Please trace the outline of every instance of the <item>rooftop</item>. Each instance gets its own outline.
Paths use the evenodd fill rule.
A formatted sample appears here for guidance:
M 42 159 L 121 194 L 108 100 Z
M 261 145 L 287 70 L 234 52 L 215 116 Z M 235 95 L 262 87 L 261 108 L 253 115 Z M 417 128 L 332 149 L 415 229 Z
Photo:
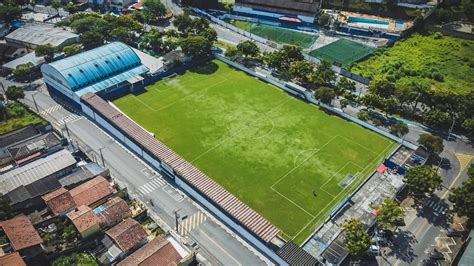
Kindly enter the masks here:
M 88 206 L 115 192 L 108 180 L 101 176 L 98 176 L 93 179 L 86 182 L 77 187 L 70 190 L 70 193 L 77 207 L 83 205 Z
M 24 158 L 38 152 L 42 150 L 47 150 L 53 147 L 58 146 L 62 143 L 60 139 L 54 132 L 46 132 L 46 133 L 19 143 L 8 148 L 8 152 L 9 151 L 14 160 L 18 162 Z
M 116 265 L 121 266 L 132 266 L 138 265 L 142 266 L 149 265 L 178 265 L 182 258 L 180 254 L 176 250 L 170 242 L 160 236 L 158 236 Z
M 0 147 L 8 147 L 16 143 L 35 136 L 40 134 L 39 130 L 34 126 L 32 125 L 28 125 L 30 126 L 23 127 L 0 135 Z
M 317 259 L 312 256 L 300 247 L 293 242 L 292 241 L 288 241 L 279 251 L 278 249 L 278 255 L 284 260 L 290 264 L 288 265 L 308 265 L 306 266 L 315 265 L 320 265 L 320 264 Z
M 107 175 L 107 170 L 104 169 L 96 163 L 94 162 L 90 162 L 86 164 L 81 166 L 70 174 L 60 178 L 59 180 L 60 184 L 64 187 L 75 186 L 73 185 L 79 184 L 99 175 Z
M 36 57 L 35 52 L 31 52 L 21 57 L 15 59 L 4 64 L 2 67 L 11 70 L 15 70 L 18 65 L 32 63 L 33 66 L 37 66 L 45 63 L 46 61 L 44 57 L 42 56 Z
M 61 188 L 43 196 L 42 198 L 48 206 L 54 215 L 59 215 L 65 213 L 70 210 L 74 208 L 76 206 L 74 201 L 71 195 L 68 190 L 62 187 Z
M 18 252 L 14 252 L 14 253 L 7 254 L 2 256 L 0 256 L 0 266 L 26 266 L 25 262 L 19 254 Z
M 77 34 L 67 31 L 61 28 L 50 25 L 40 24 L 33 24 L 29 25 L 26 25 L 14 31 L 6 36 L 5 39 L 8 41 L 27 43 L 34 45 L 43 45 L 50 44 L 54 46 L 60 46 L 69 39 L 73 39 L 78 38 Z
M 67 216 L 72 222 L 80 233 L 82 233 L 88 229 L 98 224 L 99 223 L 99 219 L 94 215 L 92 210 L 90 207 L 86 206 L 82 205 L 84 206 L 80 206 L 75 210 L 68 213 Z
M 143 240 L 147 238 L 147 234 L 145 230 L 141 224 L 134 220 L 130 218 L 128 218 L 105 232 L 115 243 L 123 252 L 130 250 Z
M 43 243 L 42 240 L 30 221 L 26 216 L 22 215 L 5 221 L 1 221 L 0 225 L 8 238 L 14 250 L 17 251 Z
M 113 42 L 88 51 L 59 60 L 43 66 L 41 71 L 46 75 L 52 75 L 63 78 L 70 89 L 74 91 L 80 96 L 89 92 L 98 92 L 110 87 L 126 81 L 132 77 L 146 73 L 150 70 L 141 63 L 140 59 L 134 51 L 128 46 L 119 42 Z
M 76 161 L 69 151 L 65 150 L 61 150 L 57 152 L 29 163 L 23 166 L 16 168 L 4 173 L 0 176 L 0 193 L 5 194 L 21 186 L 25 186 L 55 173 L 66 168 L 74 165 Z
M 54 190 L 61 186 L 56 177 L 54 176 L 50 176 L 45 178 L 38 180 L 25 186 L 21 186 L 7 193 L 7 195 L 10 200 L 11 204 L 17 204 L 36 197 L 41 196 Z
M 106 202 L 100 206 L 93 210 L 94 214 L 101 220 L 101 223 L 110 226 L 114 225 L 126 218 L 131 217 L 132 213 L 126 201 L 119 197 L 113 197 Z

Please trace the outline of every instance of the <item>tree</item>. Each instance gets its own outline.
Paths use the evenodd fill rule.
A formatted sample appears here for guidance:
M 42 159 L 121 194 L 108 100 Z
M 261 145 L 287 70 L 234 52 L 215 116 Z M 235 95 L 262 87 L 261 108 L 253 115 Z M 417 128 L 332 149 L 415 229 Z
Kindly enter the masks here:
M 245 40 L 247 41 L 242 42 L 237 45 L 237 49 L 246 57 L 256 57 L 260 52 L 260 50 L 257 45 L 253 42 L 249 40 Z
M 214 43 L 216 40 L 217 42 L 218 37 L 217 32 L 212 28 L 210 27 L 206 29 L 198 34 L 194 34 L 197 36 L 202 36 L 209 40 L 209 42 Z
M 0 5 L 0 21 L 5 21 L 3 22 L 9 23 L 13 20 L 21 18 L 21 8 L 20 6 L 10 2 L 6 2 L 2 5 Z
M 272 52 L 264 54 L 264 59 L 269 67 L 276 69 L 279 71 L 288 71 L 291 64 L 295 62 L 304 60 L 304 56 L 303 53 L 302 48 L 296 46 L 288 45 L 284 45 L 282 49 Z
M 392 226 L 393 226 L 396 220 L 404 215 L 404 211 L 399 203 L 387 197 L 385 197 L 382 203 L 374 205 L 370 205 L 371 208 L 377 210 L 377 214 L 376 219 L 379 228 L 383 229 L 387 229 Z
M 417 197 L 423 196 L 425 194 L 431 195 L 436 190 L 441 188 L 442 180 L 435 169 L 429 166 L 418 166 L 408 170 L 404 177 L 404 181 L 408 189 L 409 193 Z
M 304 60 L 303 61 L 299 61 L 293 62 L 290 66 L 289 71 L 292 77 L 293 78 L 305 83 L 309 82 L 309 79 L 313 72 L 315 68 L 315 66 L 312 62 Z
M 345 91 L 355 92 L 356 90 L 356 83 L 344 77 L 341 77 L 336 84 L 336 86 L 340 92 L 341 93 L 343 93 Z
M 470 119 L 466 119 L 462 124 L 462 128 L 465 130 L 466 130 L 467 135 L 472 136 L 474 136 L 474 118 L 468 118 Z
M 371 93 L 367 93 L 369 94 L 366 94 L 360 98 L 361 101 L 366 107 L 371 108 L 382 107 L 383 105 L 383 99 L 379 96 L 375 94 Z
M 323 86 L 332 86 L 332 82 L 336 79 L 336 75 L 334 71 L 332 69 L 332 63 L 326 60 L 322 60 L 317 66 L 315 71 L 313 73 L 310 78 L 310 80 L 316 87 Z
M 442 138 L 425 133 L 424 133 L 420 135 L 418 141 L 417 139 L 418 144 L 422 146 L 431 154 L 437 154 L 441 153 L 444 149 L 444 146 Z
M 87 31 L 80 35 L 80 41 L 85 50 L 87 50 L 95 48 L 104 44 L 104 36 L 98 32 L 91 31 Z
M 28 63 L 22 64 L 17 65 L 15 69 L 13 70 L 13 74 L 17 77 L 25 79 L 26 78 L 30 77 L 34 72 L 34 67 L 33 63 L 29 62 Z
M 402 122 L 396 122 L 396 123 L 390 126 L 390 133 L 391 133 L 401 138 L 403 138 L 407 133 L 408 135 L 409 130 L 408 125 Z
M 69 12 L 70 14 L 74 14 L 78 12 L 79 10 L 78 6 L 72 3 L 69 3 L 63 7 L 65 11 Z
M 135 44 L 136 39 L 133 33 L 129 31 L 129 29 L 125 27 L 121 26 L 114 28 L 110 33 L 110 37 L 112 41 L 117 41 L 125 43 L 132 46 L 136 46 L 136 42 Z
M 318 23 L 319 25 L 324 27 L 329 26 L 331 17 L 330 16 L 330 15 L 324 12 L 321 12 L 318 17 Z
M 84 14 L 80 13 L 73 16 L 72 21 L 69 25 L 70 27 L 80 34 L 88 32 L 94 32 L 99 33 L 105 36 L 111 29 L 111 25 L 99 15 L 95 13 L 88 13 Z
M 44 56 L 45 60 L 48 62 L 52 60 L 57 50 L 58 49 L 54 46 L 50 44 L 45 44 L 47 45 L 38 45 L 35 49 L 35 56 L 39 57 Z
M 240 58 L 240 52 L 237 48 L 233 47 L 229 47 L 228 50 L 227 48 L 224 55 L 229 58 L 233 60 L 236 60 L 239 56 Z
M 398 100 L 396 98 L 392 97 L 385 99 L 382 100 L 382 108 L 386 113 L 390 115 L 398 112 L 399 104 Z
M 74 253 L 72 254 L 67 256 L 65 255 L 61 256 L 55 260 L 53 261 L 52 265 L 55 266 L 62 266 L 77 265 L 92 266 L 99 265 L 94 258 L 94 257 L 86 253 Z
M 344 98 L 343 98 L 339 101 L 340 105 L 340 106 L 343 112 L 344 112 L 344 110 L 349 104 L 350 103 L 348 99 Z
M 319 87 L 315 92 L 315 97 L 325 104 L 330 105 L 332 101 L 336 96 L 336 94 L 332 88 L 324 87 Z
M 146 22 L 152 22 L 156 21 L 158 17 L 163 17 L 166 13 L 166 7 L 162 4 L 160 0 L 145 0 L 143 6 L 143 11 L 144 17 Z
M 75 55 L 76 54 L 80 53 L 82 49 L 81 45 L 77 44 L 70 44 L 72 45 L 65 46 L 63 49 L 64 54 L 67 56 Z
M 382 98 L 388 98 L 394 95 L 395 91 L 395 84 L 385 79 L 382 79 L 378 78 L 373 80 L 369 83 L 368 88 L 369 92 L 374 94 Z
M 448 199 L 454 204 L 454 210 L 458 215 L 463 216 L 467 216 L 471 222 L 474 221 L 474 176 L 472 176 L 465 181 L 464 181 L 460 187 L 454 189 Z
M 22 87 L 15 86 L 11 86 L 9 87 L 8 87 L 5 93 L 8 100 L 10 100 L 15 101 L 19 99 L 23 99 L 25 95 Z
M 429 125 L 435 127 L 441 128 L 445 128 L 449 126 L 451 119 L 449 114 L 448 113 L 436 108 L 432 109 L 428 112 L 429 113 L 424 114 L 424 121 Z
M 190 56 L 196 59 L 201 59 L 209 57 L 211 55 L 211 51 L 212 45 L 206 38 L 199 36 L 191 36 L 186 38 L 181 41 L 181 47 L 184 53 L 188 56 Z
M 474 164 L 471 164 L 467 172 L 469 178 L 474 179 Z
M 187 34 L 190 28 L 193 21 L 193 20 L 189 15 L 185 14 L 179 14 L 181 15 L 176 15 L 173 21 L 173 25 L 177 28 L 177 30 L 185 34 Z
M 344 242 L 346 246 L 347 251 L 353 256 L 357 258 L 365 254 L 367 251 L 371 243 L 371 238 L 360 221 L 356 218 L 352 218 L 345 222 L 343 226 L 345 235 Z

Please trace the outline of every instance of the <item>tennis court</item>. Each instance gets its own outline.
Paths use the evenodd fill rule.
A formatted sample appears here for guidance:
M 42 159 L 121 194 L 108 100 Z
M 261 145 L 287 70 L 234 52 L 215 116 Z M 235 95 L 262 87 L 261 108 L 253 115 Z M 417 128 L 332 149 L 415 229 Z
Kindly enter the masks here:
M 234 26 L 235 26 L 251 33 L 274 42 L 285 44 L 289 44 L 299 46 L 303 48 L 309 48 L 316 40 L 318 36 L 311 34 L 292 30 L 280 27 L 254 23 L 245 21 L 235 21 Z
M 350 40 L 344 39 L 340 39 L 320 48 L 310 52 L 309 55 L 341 64 L 342 66 L 346 66 L 364 58 L 374 52 L 377 48 L 370 47 Z

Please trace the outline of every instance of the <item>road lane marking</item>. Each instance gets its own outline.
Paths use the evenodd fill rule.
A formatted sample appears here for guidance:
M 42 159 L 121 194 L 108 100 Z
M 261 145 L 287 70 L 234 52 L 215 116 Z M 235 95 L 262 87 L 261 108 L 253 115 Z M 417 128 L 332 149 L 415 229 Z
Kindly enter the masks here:
M 455 156 L 458 160 L 460 164 L 460 168 L 459 172 L 455 178 L 451 183 L 448 188 L 442 196 L 441 198 L 442 200 L 446 198 L 451 190 L 455 185 L 470 162 L 472 160 L 473 156 L 465 154 L 457 153 L 456 152 Z
M 208 235 L 205 232 L 201 231 L 202 234 L 211 241 L 214 245 L 228 256 L 235 262 L 236 262 L 237 265 L 243 265 L 238 261 L 225 250 L 217 243 Z

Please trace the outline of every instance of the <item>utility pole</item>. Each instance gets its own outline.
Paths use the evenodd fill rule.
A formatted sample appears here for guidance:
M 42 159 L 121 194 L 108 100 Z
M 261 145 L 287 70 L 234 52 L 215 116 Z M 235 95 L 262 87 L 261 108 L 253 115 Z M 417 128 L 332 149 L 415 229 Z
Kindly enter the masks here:
M 176 232 L 180 233 L 179 232 L 178 229 L 179 225 L 178 220 L 180 217 L 179 213 L 178 212 L 182 209 L 179 209 L 174 211 L 175 219 L 175 228 Z
M 106 148 L 104 147 L 100 148 L 99 149 L 99 150 L 101 157 L 102 164 L 105 168 L 105 164 L 103 155 L 102 150 Z
M 71 139 L 68 128 L 66 121 L 65 123 L 64 123 L 68 138 Z
M 35 95 L 37 94 L 32 94 L 32 98 L 36 109 L 37 113 L 39 113 L 39 109 L 37 103 L 35 99 Z
M 452 124 L 448 132 L 447 142 L 448 141 L 450 140 L 450 137 L 452 133 L 453 127 L 454 129 L 455 122 L 455 118 L 453 115 L 453 119 Z

